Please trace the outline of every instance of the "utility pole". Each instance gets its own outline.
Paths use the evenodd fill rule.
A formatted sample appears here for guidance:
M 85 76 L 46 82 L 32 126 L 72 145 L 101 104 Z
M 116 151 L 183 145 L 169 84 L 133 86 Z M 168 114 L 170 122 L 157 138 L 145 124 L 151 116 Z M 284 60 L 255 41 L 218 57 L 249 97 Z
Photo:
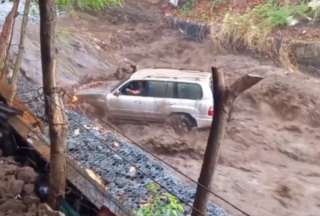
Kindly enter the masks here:
M 56 52 L 55 45 L 56 8 L 55 5 L 55 0 L 39 0 L 40 18 L 40 31 L 41 53 L 43 80 L 43 87 L 45 103 L 45 110 L 49 125 L 50 143 L 50 163 L 49 186 L 49 205 L 55 210 L 59 210 L 60 207 L 65 195 L 66 177 L 66 161 L 65 157 L 66 153 L 66 140 L 67 130 L 63 103 L 56 86 L 56 60 L 55 56 Z
M 12 86 L 11 95 L 10 95 L 8 100 L 10 105 L 13 101 L 16 94 L 17 88 L 17 83 L 23 55 L 24 51 L 24 44 L 26 32 L 26 28 L 28 23 L 28 17 L 30 8 L 30 4 L 31 0 L 25 0 L 24 12 L 21 26 L 20 39 L 18 52 L 11 79 L 10 78 L 9 82 Z
M 192 216 L 202 216 L 207 215 L 207 206 L 209 194 L 208 189 L 210 190 L 210 186 L 217 163 L 219 150 L 220 146 L 223 141 L 224 136 L 225 132 L 225 126 L 234 102 L 237 97 L 244 91 L 250 88 L 264 78 L 256 75 L 251 75 L 249 74 L 242 77 L 231 85 L 230 87 L 226 87 L 224 79 L 224 76 L 222 72 L 213 67 L 212 69 L 213 85 L 214 108 L 215 112 L 211 128 L 205 153 L 201 171 L 200 176 L 198 181 L 198 185 L 193 206 Z

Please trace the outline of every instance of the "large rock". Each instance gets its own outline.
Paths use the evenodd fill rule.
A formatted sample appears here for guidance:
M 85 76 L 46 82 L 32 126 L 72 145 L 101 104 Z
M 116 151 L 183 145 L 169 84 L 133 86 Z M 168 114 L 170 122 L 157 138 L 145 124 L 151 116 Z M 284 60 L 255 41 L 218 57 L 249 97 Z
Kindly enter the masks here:
M 22 213 L 26 211 L 26 207 L 21 200 L 14 199 L 10 199 L 0 205 L 0 212 L 6 212 L 10 211 L 16 213 Z
M 16 172 L 17 168 L 18 167 L 12 164 L 6 164 L 2 166 L 1 165 L 0 174 L 0 179 L 2 179 L 6 177 L 8 175 L 14 175 Z
M 28 195 L 24 197 L 23 198 L 23 203 L 27 205 L 28 206 L 32 205 L 33 204 L 39 204 L 40 202 L 40 200 L 37 196 L 33 195 Z
M 8 192 L 7 196 L 12 198 L 17 196 L 17 195 L 21 194 L 24 184 L 24 181 L 17 179 L 19 180 L 13 180 L 9 182 Z
M 15 177 L 11 175 L 6 178 L 7 181 L 4 181 L 0 182 L 0 197 L 3 198 L 13 198 L 20 194 L 21 194 L 24 184 L 25 183 L 21 180 L 19 180 L 15 179 Z
M 36 179 L 37 179 L 38 175 L 34 170 L 33 168 L 29 167 L 22 167 L 17 170 L 16 178 L 24 181 L 26 184 L 31 183 L 35 183 Z
M 34 184 L 25 184 L 23 188 L 23 191 L 24 195 L 30 195 L 34 193 L 34 187 L 35 189 Z

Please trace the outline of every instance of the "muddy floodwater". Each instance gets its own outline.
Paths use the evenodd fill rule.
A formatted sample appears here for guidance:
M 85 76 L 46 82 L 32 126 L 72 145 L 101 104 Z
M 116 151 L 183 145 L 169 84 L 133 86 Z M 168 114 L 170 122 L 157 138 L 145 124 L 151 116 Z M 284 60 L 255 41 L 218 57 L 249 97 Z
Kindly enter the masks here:
M 135 64 L 140 68 L 152 67 L 181 68 L 209 71 L 211 66 L 217 66 L 225 75 L 228 84 L 245 74 L 252 73 L 264 76 L 264 80 L 242 95 L 236 100 L 233 115 L 227 127 L 226 136 L 221 148 L 219 163 L 211 189 L 252 215 L 267 216 L 305 216 L 318 215 L 320 211 L 320 150 L 319 146 L 320 136 L 320 80 L 300 73 L 290 73 L 268 61 L 256 59 L 244 54 L 231 54 L 227 52 L 219 53 L 209 37 L 201 42 L 191 41 L 178 31 L 169 27 L 162 17 L 161 4 L 152 4 L 145 0 L 138 1 L 127 0 L 123 7 L 118 9 L 109 9 L 103 12 L 94 14 L 77 12 L 59 17 L 57 29 L 57 44 L 59 51 L 58 63 L 59 85 L 71 92 L 93 86 L 103 87 L 111 80 L 116 81 L 115 71 L 118 67 L 130 63 Z M 193 131 L 183 136 L 176 135 L 169 126 L 148 123 L 142 124 L 124 122 L 115 124 L 121 132 L 142 145 L 192 178 L 196 180 L 199 173 L 208 134 L 207 130 Z M 41 73 L 39 59 L 39 50 L 38 25 L 32 22 L 29 27 L 22 72 L 25 78 L 39 85 L 41 81 Z M 210 198 L 235 215 L 241 215 L 224 203 L 212 197 Z M 97 121 L 106 116 L 98 116 L 94 113 L 88 116 Z M 16 49 L 11 49 L 12 55 L 16 53 Z M 130 76 L 124 73 L 123 77 Z

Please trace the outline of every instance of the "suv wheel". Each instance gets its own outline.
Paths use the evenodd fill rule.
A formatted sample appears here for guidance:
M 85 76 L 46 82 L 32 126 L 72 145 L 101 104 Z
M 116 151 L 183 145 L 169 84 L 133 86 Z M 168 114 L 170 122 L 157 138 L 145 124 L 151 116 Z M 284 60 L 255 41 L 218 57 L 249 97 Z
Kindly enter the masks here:
M 169 125 L 172 127 L 177 134 L 183 134 L 189 132 L 195 125 L 193 119 L 187 115 L 183 114 L 173 114 L 175 115 L 171 115 L 168 120 Z

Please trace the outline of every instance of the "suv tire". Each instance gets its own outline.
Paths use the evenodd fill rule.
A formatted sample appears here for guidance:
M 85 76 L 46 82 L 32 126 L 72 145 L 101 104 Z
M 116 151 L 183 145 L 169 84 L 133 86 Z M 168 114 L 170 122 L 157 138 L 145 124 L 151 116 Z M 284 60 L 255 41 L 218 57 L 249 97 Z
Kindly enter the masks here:
M 174 114 L 170 116 L 168 120 L 169 125 L 172 127 L 177 134 L 184 134 L 190 131 L 195 125 L 194 120 L 189 116 L 185 114 Z

